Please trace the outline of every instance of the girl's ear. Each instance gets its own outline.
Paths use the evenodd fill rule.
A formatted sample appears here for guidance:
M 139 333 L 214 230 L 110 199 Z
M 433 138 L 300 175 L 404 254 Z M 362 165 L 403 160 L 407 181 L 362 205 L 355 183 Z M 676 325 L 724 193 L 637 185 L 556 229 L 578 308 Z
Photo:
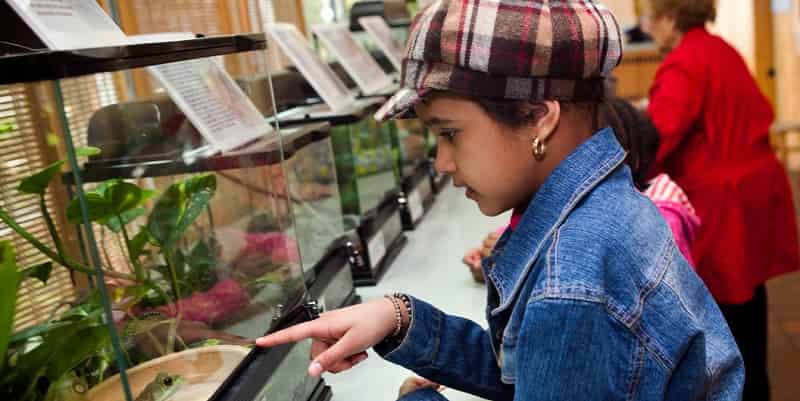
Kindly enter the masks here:
M 538 137 L 542 142 L 547 142 L 556 129 L 560 120 L 561 109 L 559 101 L 542 101 L 544 102 L 528 103 L 524 106 L 525 112 L 531 116 L 532 126 L 531 135 L 530 139 L 532 140 Z

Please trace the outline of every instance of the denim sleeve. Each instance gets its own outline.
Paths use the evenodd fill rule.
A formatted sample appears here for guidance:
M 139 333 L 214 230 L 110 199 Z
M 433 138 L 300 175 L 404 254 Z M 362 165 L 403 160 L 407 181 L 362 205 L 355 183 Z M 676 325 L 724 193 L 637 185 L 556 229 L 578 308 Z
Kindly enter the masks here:
M 375 351 L 388 361 L 405 367 L 428 379 L 448 387 L 488 399 L 500 401 L 513 399 L 513 386 L 503 384 L 500 380 L 500 371 L 491 346 L 491 339 L 489 333 L 475 322 L 458 317 L 447 315 L 430 305 L 415 298 L 411 298 L 413 315 L 406 337 L 399 346 L 393 349 L 385 346 L 376 346 Z
M 516 350 L 516 392 L 515 401 L 541 401 L 608 400 L 625 398 L 619 388 L 615 388 L 609 378 L 619 374 L 619 360 L 628 361 L 633 340 L 620 332 L 602 304 L 583 301 L 544 299 L 529 303 L 519 332 Z

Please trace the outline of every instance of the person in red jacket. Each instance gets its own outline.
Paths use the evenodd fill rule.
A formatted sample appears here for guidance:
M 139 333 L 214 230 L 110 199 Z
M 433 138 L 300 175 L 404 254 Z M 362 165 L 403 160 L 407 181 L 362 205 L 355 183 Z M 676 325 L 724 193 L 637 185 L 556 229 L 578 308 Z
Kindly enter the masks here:
M 705 24 L 715 18 L 715 0 L 646 0 L 645 11 L 650 17 L 647 29 L 666 56 L 656 74 L 649 98 L 648 113 L 662 138 L 653 173 L 666 172 L 683 188 L 695 207 L 702 224 L 691 251 L 697 271 L 717 300 L 743 355 L 746 367 L 744 400 L 769 400 L 769 385 L 766 368 L 767 314 L 765 283 L 770 278 L 798 269 L 798 243 L 792 197 L 787 176 L 769 144 L 768 131 L 774 117 L 771 106 L 758 87 L 741 56 L 727 42 L 705 30 Z

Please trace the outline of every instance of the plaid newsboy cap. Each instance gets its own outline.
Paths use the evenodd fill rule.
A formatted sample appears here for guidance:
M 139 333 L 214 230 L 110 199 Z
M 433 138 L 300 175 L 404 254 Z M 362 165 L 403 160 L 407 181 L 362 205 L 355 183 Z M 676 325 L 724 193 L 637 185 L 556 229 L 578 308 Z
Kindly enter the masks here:
M 622 55 L 621 35 L 616 19 L 607 7 L 592 0 L 437 0 L 419 13 L 412 24 L 403 59 L 401 77 L 402 88 L 376 112 L 375 119 L 381 121 L 414 117 L 414 105 L 432 91 L 439 90 L 475 97 L 494 99 L 582 101 L 602 100 L 605 92 L 604 80 L 618 64 Z

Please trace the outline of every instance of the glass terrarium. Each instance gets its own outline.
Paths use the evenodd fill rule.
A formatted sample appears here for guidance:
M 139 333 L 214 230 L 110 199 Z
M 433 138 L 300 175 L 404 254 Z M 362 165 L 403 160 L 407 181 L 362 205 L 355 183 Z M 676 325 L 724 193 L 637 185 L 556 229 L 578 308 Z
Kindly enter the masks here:
M 328 112 L 326 106 L 320 105 L 294 108 L 279 114 L 277 118 L 282 126 L 291 127 L 317 121 L 328 121 L 331 125 L 331 138 L 342 205 L 342 210 L 345 215 L 345 228 L 352 229 L 358 226 L 361 218 L 377 207 L 397 189 L 398 184 L 391 144 L 391 129 L 389 125 L 378 123 L 371 117 L 382 99 L 365 99 L 358 102 L 346 112 L 338 113 Z
M 347 256 L 348 230 L 345 230 L 341 197 L 329 123 L 307 123 L 286 128 L 287 124 L 281 124 L 284 147 L 284 156 L 287 162 L 288 185 L 304 273 L 310 294 L 324 307 L 335 308 L 354 303 L 358 298 L 354 292 L 352 279 L 349 275 L 350 257 L 341 258 L 337 256 L 339 248 L 345 248 L 344 252 Z M 297 87 L 303 77 L 283 72 L 274 77 L 250 76 L 237 79 L 239 85 L 261 110 L 271 110 L 273 93 L 269 90 L 273 85 L 281 91 L 282 100 L 289 103 L 304 102 L 305 98 Z M 342 269 L 348 274 L 338 274 Z
M 292 215 L 295 204 L 309 205 L 313 213 L 330 213 L 332 232 L 341 224 L 335 173 L 309 164 L 314 146 L 300 146 L 300 137 L 283 138 L 246 99 L 230 77 L 265 67 L 264 35 L 238 35 L 170 42 L 68 51 L 44 51 L 0 57 L 0 108 L 0 139 L 17 144 L 4 150 L 4 197 L 0 207 L 2 242 L 2 322 L 27 316 L 39 301 L 45 313 L 25 326 L 0 327 L 1 373 L 0 398 L 27 401 L 74 399 L 96 401 L 240 399 L 245 392 L 279 398 L 289 393 L 304 401 L 325 393 L 323 381 L 309 379 L 276 385 L 273 376 L 305 377 L 305 367 L 293 362 L 299 354 L 253 348 L 253 337 L 314 317 L 314 305 L 308 304 L 301 254 L 315 255 L 319 250 L 298 245 L 307 240 L 303 220 Z M 320 186 L 287 186 L 287 177 L 311 174 Z M 36 287 L 38 299 L 23 298 Z M 67 277 L 41 287 L 50 277 Z M 63 291 L 63 302 L 48 301 Z
M 392 142 L 393 150 L 397 166 L 396 170 L 399 174 L 399 180 L 414 174 L 418 166 L 428 161 L 428 134 L 426 130 L 419 120 L 415 119 L 409 120 L 398 120 L 394 121 L 389 125 L 392 135 Z
M 316 275 L 315 268 L 339 243 L 345 232 L 341 201 L 329 125 L 324 122 L 302 126 L 283 129 L 288 185 L 304 273 L 307 279 Z
M 317 121 L 328 122 L 331 126 L 331 137 L 344 217 L 344 229 L 357 231 L 360 239 L 356 246 L 366 258 L 362 272 L 357 265 L 353 267 L 356 284 L 374 284 L 405 241 L 398 206 L 399 184 L 397 180 L 396 166 L 391 146 L 391 129 L 389 125 L 376 123 L 372 116 L 383 98 L 359 99 L 344 112 L 330 112 L 324 104 L 293 108 L 278 114 L 277 119 L 283 127 L 302 125 Z M 278 103 L 283 96 L 276 92 Z

